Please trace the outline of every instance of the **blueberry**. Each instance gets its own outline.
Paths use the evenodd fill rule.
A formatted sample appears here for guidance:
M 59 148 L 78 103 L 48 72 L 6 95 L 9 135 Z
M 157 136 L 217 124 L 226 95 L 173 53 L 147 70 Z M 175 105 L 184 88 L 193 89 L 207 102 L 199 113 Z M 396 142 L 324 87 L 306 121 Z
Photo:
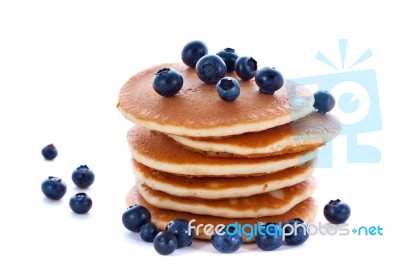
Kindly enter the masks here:
M 255 77 L 255 81 L 259 88 L 260 88 L 260 92 L 271 95 L 282 87 L 284 83 L 284 79 L 281 73 L 274 68 L 266 67 L 264 67 L 256 72 Z
M 75 185 L 79 187 L 80 188 L 87 188 L 94 183 L 95 176 L 92 170 L 91 171 L 87 165 L 81 165 L 73 171 L 72 175 L 72 179 Z
M 42 154 L 46 160 L 52 160 L 57 157 L 58 153 L 57 149 L 56 148 L 53 144 L 48 144 L 50 145 L 45 146 L 41 151 Z
M 215 231 L 211 238 L 211 242 L 214 248 L 218 251 L 224 253 L 232 253 L 236 251 L 241 247 L 243 240 L 241 234 L 238 232 L 230 232 L 229 234 L 225 231 L 223 231 L 222 234 L 217 234 Z
M 333 96 L 327 91 L 316 91 L 318 92 L 314 93 L 314 97 L 315 101 L 313 107 L 317 109 L 319 113 L 326 113 L 330 111 L 334 108 L 335 104 L 335 100 Z
M 218 82 L 216 86 L 218 94 L 223 100 L 228 101 L 232 101 L 236 99 L 239 96 L 240 92 L 240 87 L 239 82 L 235 79 L 230 77 L 226 77 L 224 78 L 223 78 Z
M 140 236 L 142 239 L 143 240 L 147 242 L 153 242 L 154 240 L 154 239 L 159 232 L 155 224 L 150 222 L 151 223 L 147 223 L 140 227 Z
M 129 230 L 135 232 L 140 232 L 140 228 L 147 223 L 149 223 L 151 219 L 151 215 L 149 211 L 144 206 L 134 205 L 136 206 L 131 206 L 126 209 L 122 216 L 122 221 L 125 227 Z
M 92 206 L 92 199 L 85 193 L 77 193 L 70 198 L 69 204 L 72 211 L 78 214 L 83 214 L 88 213 Z
M 219 56 L 215 55 L 205 55 L 197 62 L 196 67 L 196 72 L 199 78 L 199 79 L 208 84 L 216 84 L 220 79 L 224 77 L 227 71 L 227 70 L 226 66 L 224 62 Z
M 283 243 L 282 239 L 282 235 L 280 234 L 276 224 L 272 223 L 268 223 L 263 227 L 262 231 L 265 235 L 257 234 L 256 237 L 256 243 L 259 248 L 265 251 L 269 251 L 274 250 L 280 247 Z
M 204 43 L 200 41 L 196 40 L 190 42 L 185 45 L 181 53 L 181 57 L 184 63 L 190 67 L 195 69 L 196 64 L 201 57 L 202 57 L 208 53 L 208 49 L 205 43 Z
M 167 225 L 165 230 L 171 232 L 176 235 L 177 241 L 177 248 L 179 248 L 186 247 L 191 245 L 194 238 L 194 232 L 195 231 L 191 230 L 189 235 L 189 221 L 184 219 L 176 219 L 172 221 Z
M 162 255 L 167 255 L 171 254 L 176 250 L 177 246 L 177 239 L 175 235 L 171 232 L 167 231 L 162 231 L 164 232 L 159 232 L 156 236 L 154 240 L 154 247 L 157 252 Z
M 155 91 L 160 95 L 166 97 L 170 97 L 174 95 L 180 91 L 183 85 L 183 78 L 181 74 L 177 71 L 173 69 L 167 68 L 163 68 L 158 71 L 154 76 L 152 85 Z
M 51 176 L 50 176 L 42 182 L 41 187 L 42 191 L 46 197 L 47 197 L 54 200 L 58 200 L 62 198 L 65 194 L 67 189 L 66 184 L 59 178 Z
M 295 219 L 291 219 L 285 224 L 284 228 L 285 234 L 285 242 L 289 245 L 298 245 L 302 244 L 307 240 L 309 236 L 307 224 L 302 220 L 298 218 L 293 218 Z
M 244 56 L 237 59 L 235 65 L 235 73 L 243 80 L 248 80 L 252 79 L 255 75 L 257 70 L 257 61 L 255 60 L 251 57 Z
M 331 223 L 336 224 L 340 224 L 345 223 L 350 216 L 351 212 L 349 205 L 339 199 L 335 200 L 328 201 L 330 202 L 324 206 L 324 215 L 327 220 Z
M 238 59 L 238 56 L 233 48 L 226 48 L 215 54 L 221 57 L 225 63 L 227 68 L 227 72 L 233 72 L 235 68 L 235 64 L 237 59 Z

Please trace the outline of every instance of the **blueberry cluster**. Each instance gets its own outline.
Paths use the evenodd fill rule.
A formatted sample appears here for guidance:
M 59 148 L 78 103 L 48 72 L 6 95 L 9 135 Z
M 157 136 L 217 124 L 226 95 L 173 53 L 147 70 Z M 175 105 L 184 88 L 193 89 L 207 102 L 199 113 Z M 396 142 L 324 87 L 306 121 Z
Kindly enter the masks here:
M 189 232 L 189 221 L 182 219 L 176 219 L 168 223 L 164 231 L 159 231 L 154 223 L 151 222 L 151 214 L 145 206 L 135 205 L 127 208 L 122 215 L 122 222 L 126 229 L 133 232 L 140 233 L 141 239 L 147 242 L 152 242 L 155 249 L 160 255 L 167 255 L 171 254 L 177 249 L 187 247 L 191 245 L 194 238 L 194 231 Z M 211 243 L 216 250 L 222 253 L 232 253 L 238 250 L 241 246 L 243 242 L 242 235 L 238 232 L 231 231 L 229 234 L 225 233 L 221 234 L 214 233 L 211 238 Z M 271 223 L 267 223 L 263 228 L 269 232 L 262 235 L 257 235 L 255 240 L 257 245 L 261 250 L 268 251 L 274 250 L 280 247 L 284 242 L 280 233 L 275 231 L 276 226 L 266 226 Z M 289 232 L 285 232 L 286 236 L 285 241 L 287 245 L 298 245 L 302 244 L 308 239 L 309 235 L 306 229 L 307 225 L 301 219 L 295 218 L 286 222 L 296 229 Z
M 259 248 L 264 251 L 271 251 L 276 249 L 283 245 L 285 241 L 287 245 L 291 245 L 293 246 L 302 244 L 308 239 L 309 235 L 306 229 L 307 227 L 306 223 L 298 218 L 294 218 L 296 219 L 291 219 L 286 223 L 292 225 L 290 228 L 296 229 L 291 231 L 286 230 L 289 227 L 285 227 L 285 236 L 286 234 L 285 240 L 282 240 L 282 236 L 281 232 L 277 232 L 277 226 L 272 223 L 268 223 L 263 226 L 261 230 L 263 234 L 257 234 L 255 238 L 256 243 Z M 232 253 L 238 250 L 242 244 L 243 240 L 242 235 L 238 232 L 230 232 L 230 234 L 219 234 L 215 233 L 212 235 L 211 242 L 215 249 L 223 253 Z
M 190 246 L 194 238 L 194 231 L 189 232 L 189 221 L 182 219 L 176 219 L 168 223 L 164 231 L 159 231 L 154 223 L 151 222 L 151 213 L 143 206 L 135 205 L 127 208 L 122 216 L 122 222 L 126 229 L 140 234 L 141 239 L 147 242 L 153 242 L 154 247 L 157 252 L 162 255 L 168 255 L 173 253 L 176 249 Z
M 216 90 L 221 99 L 228 101 L 233 101 L 239 97 L 240 93 L 240 84 L 235 78 L 229 77 L 225 77 L 226 73 L 234 71 L 239 78 L 243 81 L 247 81 L 254 78 L 260 92 L 268 95 L 272 95 L 284 85 L 284 79 L 282 74 L 273 67 L 266 67 L 258 69 L 257 61 L 252 57 L 246 56 L 239 57 L 234 48 L 225 48 L 214 55 L 208 53 L 207 45 L 203 41 L 196 40 L 188 43 L 183 47 L 181 54 L 182 61 L 188 66 L 195 69 L 199 79 L 205 83 L 210 84 L 216 84 Z M 166 97 L 171 97 L 178 93 L 183 86 L 184 81 L 182 75 L 176 69 L 164 68 L 158 71 L 154 76 L 152 85 L 155 91 L 160 95 Z M 315 101 L 314 106 L 318 112 L 323 113 L 331 111 L 335 105 L 335 100 L 329 92 L 325 91 L 319 91 L 314 94 Z
M 41 189 L 44 195 L 48 198 L 54 200 L 59 200 L 66 194 L 67 188 L 65 182 L 61 178 L 50 176 L 44 180 L 41 185 Z M 87 188 L 93 184 L 95 176 L 92 170 L 85 165 L 81 165 L 73 171 L 72 176 L 73 183 L 80 188 Z M 82 214 L 86 213 L 91 209 L 92 205 L 92 199 L 85 193 L 77 193 L 70 198 L 69 204 L 72 211 L 78 214 Z M 58 154 L 57 150 L 53 144 L 45 146 L 42 150 L 42 154 L 46 160 L 51 160 L 55 158 Z
M 168 255 L 173 253 L 176 249 L 190 246 L 194 238 L 194 231 L 189 232 L 189 221 L 182 219 L 176 219 L 168 223 L 164 231 L 159 231 L 154 223 L 151 222 L 151 214 L 148 209 L 143 206 L 135 205 L 127 208 L 122 216 L 122 222 L 126 229 L 140 234 L 141 239 L 147 242 L 152 242 L 155 249 L 160 255 Z M 291 226 L 284 226 L 285 239 L 282 239 L 282 232 L 277 232 L 277 226 L 273 223 L 266 223 L 262 228 L 263 234 L 257 234 L 255 238 L 255 242 L 260 249 L 264 251 L 270 251 L 278 249 L 285 243 L 289 246 L 296 246 L 305 243 L 309 237 L 308 228 L 307 224 L 302 220 L 298 218 L 287 220 L 286 224 Z M 242 234 L 236 231 L 230 231 L 230 233 L 214 233 L 211 238 L 211 245 L 218 251 L 222 253 L 232 253 L 238 250 L 241 246 L 243 242 Z M 336 224 L 344 223 L 350 217 L 350 207 L 345 203 L 339 200 L 332 200 L 324 207 L 324 215 L 329 222 Z
M 181 54 L 182 61 L 191 68 L 195 68 L 198 78 L 205 83 L 210 84 L 216 84 L 217 93 L 224 101 L 233 101 L 240 95 L 240 86 L 238 81 L 233 78 L 225 78 L 226 73 L 234 71 L 241 80 L 246 81 L 255 78 L 256 83 L 259 87 L 259 92 L 271 95 L 282 87 L 284 83 L 283 75 L 274 68 L 266 67 L 258 70 L 257 62 L 254 58 L 247 56 L 239 57 L 233 48 L 225 48 L 214 55 L 208 53 L 208 49 L 205 43 L 201 41 L 196 40 L 188 43 L 183 47 Z M 179 92 L 183 85 L 183 79 L 181 74 L 177 70 L 166 68 L 158 71 L 153 78 L 153 88 L 159 94 L 166 97 L 172 96 Z

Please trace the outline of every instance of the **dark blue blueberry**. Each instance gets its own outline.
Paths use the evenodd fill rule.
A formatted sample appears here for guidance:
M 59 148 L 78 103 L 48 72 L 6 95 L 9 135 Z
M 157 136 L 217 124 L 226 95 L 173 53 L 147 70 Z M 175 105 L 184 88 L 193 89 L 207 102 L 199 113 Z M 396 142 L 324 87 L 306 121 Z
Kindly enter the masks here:
M 243 240 L 242 236 L 239 232 L 231 231 L 229 233 L 223 230 L 222 234 L 217 234 L 215 231 L 211 238 L 211 242 L 214 248 L 218 251 L 224 253 L 232 253 L 236 251 L 241 247 Z
M 273 223 L 268 223 L 263 227 L 262 231 L 265 235 L 257 234 L 256 237 L 256 243 L 257 245 L 261 250 L 268 251 L 274 250 L 280 247 L 283 243 L 282 239 L 282 235 L 277 227 L 277 225 Z
M 171 254 L 176 250 L 177 246 L 177 239 L 175 235 L 171 232 L 167 231 L 162 231 L 164 232 L 159 232 L 156 236 L 154 240 L 154 247 L 157 252 L 162 255 L 167 255 Z
M 92 199 L 85 193 L 76 193 L 78 194 L 72 196 L 70 199 L 69 204 L 72 211 L 78 214 L 84 214 L 88 212 L 91 209 L 92 205 Z
M 160 95 L 166 97 L 170 97 L 174 95 L 180 91 L 183 85 L 183 78 L 181 74 L 177 71 L 173 69 L 167 68 L 163 68 L 158 71 L 154 76 L 152 85 L 155 91 Z
M 196 67 L 196 72 L 199 78 L 199 79 L 208 84 L 216 84 L 220 79 L 224 77 L 227 71 L 227 70 L 226 66 L 224 62 L 219 56 L 215 55 L 207 55 L 205 56 L 204 56 L 197 62 Z
M 235 79 L 230 77 L 226 77 L 224 78 L 223 78 L 218 82 L 216 86 L 218 94 L 223 100 L 228 101 L 232 101 L 236 99 L 239 96 L 240 92 L 240 87 L 239 82 Z
M 122 221 L 125 227 L 129 230 L 135 232 L 140 232 L 140 227 L 150 222 L 151 218 L 151 215 L 149 211 L 144 206 L 134 205 L 136 206 L 131 206 L 126 209 L 122 216 Z
M 238 56 L 233 48 L 226 48 L 215 54 L 221 57 L 225 63 L 227 68 L 227 72 L 233 72 L 235 68 L 235 64 L 237 59 L 238 59 Z
M 255 77 L 255 81 L 259 88 L 260 88 L 260 92 L 271 95 L 282 87 L 284 83 L 284 79 L 281 73 L 274 68 L 266 67 L 264 67 L 256 72 Z
M 201 57 L 208 54 L 208 49 L 205 43 L 204 43 L 200 41 L 196 40 L 190 42 L 185 45 L 181 53 L 181 57 L 184 63 L 190 67 L 195 69 L 196 64 Z
M 191 245 L 194 238 L 194 232 L 193 230 L 189 231 L 189 221 L 184 219 L 176 219 L 172 221 L 167 225 L 165 230 L 171 232 L 176 235 L 177 241 L 177 248 L 179 248 L 186 247 Z
M 154 239 L 159 232 L 155 224 L 153 223 L 147 223 L 140 227 L 140 236 L 142 239 L 143 240 L 147 242 L 153 242 L 154 240 Z
M 313 107 L 317 109 L 319 113 L 326 113 L 330 111 L 334 108 L 335 104 L 335 100 L 333 96 L 327 91 L 316 91 L 318 92 L 314 93 L 314 97 L 315 101 Z
M 237 59 L 235 65 L 235 73 L 243 80 L 248 80 L 252 79 L 255 75 L 257 70 L 257 61 L 255 60 L 251 57 L 244 56 Z
M 349 205 L 339 199 L 335 200 L 331 200 L 328 204 L 325 205 L 324 210 L 324 215 L 327 220 L 331 223 L 336 224 L 341 224 L 346 222 L 350 216 L 351 212 Z
M 291 219 L 285 224 L 284 228 L 285 234 L 285 242 L 289 245 L 298 245 L 302 244 L 307 240 L 309 236 L 307 224 L 302 220 L 298 218 L 293 218 L 295 219 Z
M 46 160 L 52 160 L 57 157 L 58 153 L 57 149 L 56 148 L 53 144 L 48 144 L 50 145 L 45 146 L 41 151 L 42 154 Z
M 88 166 L 84 165 L 81 165 L 73 171 L 72 175 L 72 179 L 75 185 L 79 187 L 80 188 L 87 188 L 94 183 L 95 176 L 92 170 L 90 170 Z
M 57 200 L 61 199 L 65 194 L 67 189 L 66 184 L 59 178 L 51 176 L 50 176 L 42 182 L 41 187 L 42 191 L 46 197 L 50 199 Z

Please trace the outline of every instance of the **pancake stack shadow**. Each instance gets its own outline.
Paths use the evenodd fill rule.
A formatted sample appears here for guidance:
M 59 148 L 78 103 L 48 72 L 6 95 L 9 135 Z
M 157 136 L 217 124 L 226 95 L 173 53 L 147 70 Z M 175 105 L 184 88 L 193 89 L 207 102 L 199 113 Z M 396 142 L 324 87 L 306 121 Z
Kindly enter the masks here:
M 334 138 L 341 130 L 340 122 L 333 116 L 312 111 L 313 98 L 311 93 L 306 90 L 305 103 L 301 105 L 296 97 L 291 101 L 289 94 L 298 95 L 301 88 L 294 87 L 294 93 L 288 93 L 288 82 L 285 83 L 286 88 L 275 95 L 259 95 L 250 85 L 247 92 L 242 90 L 241 94 L 250 94 L 241 97 L 268 97 L 283 98 L 288 106 L 278 106 L 276 117 L 258 118 L 259 124 L 252 124 L 239 116 L 232 126 L 241 126 L 239 134 L 221 136 L 217 127 L 203 136 L 204 129 L 196 126 L 196 121 L 188 123 L 188 134 L 184 134 L 185 126 L 177 130 L 170 126 L 168 120 L 149 109 L 144 102 L 153 99 L 164 106 L 166 116 L 173 116 L 167 101 L 178 97 L 164 98 L 154 94 L 150 85 L 144 88 L 134 81 L 136 77 L 144 80 L 149 79 L 158 67 L 136 74 L 121 90 L 118 107 L 125 117 L 137 124 L 128 131 L 128 143 L 132 153 L 132 168 L 137 182 L 127 195 L 127 205 L 139 204 L 148 208 L 152 215 L 152 221 L 163 231 L 170 220 L 181 218 L 194 221 L 193 226 L 203 225 L 195 233 L 195 238 L 210 239 L 211 235 L 203 230 L 205 224 L 210 224 L 214 227 L 219 224 L 227 225 L 236 222 L 241 225 L 274 222 L 284 222 L 295 217 L 309 222 L 316 216 L 317 206 L 312 196 L 317 187 L 316 182 L 312 175 L 315 166 L 318 148 Z M 187 84 L 182 93 L 188 101 L 194 92 L 197 101 L 207 101 L 210 95 L 202 95 L 196 88 L 205 84 Z M 220 101 L 221 106 L 200 112 L 211 112 L 218 108 L 231 108 L 230 103 Z M 193 73 L 184 69 L 184 80 L 191 80 Z M 149 98 L 137 92 L 139 86 L 141 91 L 149 93 Z M 132 104 L 139 105 L 139 109 L 131 108 Z M 257 130 L 262 123 L 264 130 Z M 275 123 L 279 119 L 286 122 Z M 140 97 L 142 103 L 134 97 Z M 210 121 L 210 127 L 216 124 Z M 280 115 L 278 110 L 285 110 Z M 199 121 L 203 126 L 205 121 Z M 296 110 L 293 106 L 299 106 Z

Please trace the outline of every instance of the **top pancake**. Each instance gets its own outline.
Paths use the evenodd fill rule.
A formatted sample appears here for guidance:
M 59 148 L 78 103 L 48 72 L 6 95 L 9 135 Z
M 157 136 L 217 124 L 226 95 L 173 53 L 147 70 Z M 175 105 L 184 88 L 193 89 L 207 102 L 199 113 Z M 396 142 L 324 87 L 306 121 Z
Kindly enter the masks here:
M 250 132 L 255 132 L 285 124 L 305 116 L 312 111 L 314 100 L 313 94 L 306 88 L 287 80 L 281 89 L 270 95 L 260 93 L 258 87 L 253 79 L 249 81 L 243 81 L 234 74 L 228 74 L 238 79 L 241 89 L 240 96 L 233 102 L 224 101 L 217 95 L 215 84 L 205 84 L 197 76 L 194 69 L 188 67 L 181 63 L 163 64 L 146 69 L 136 74 L 121 88 L 118 101 L 117 107 L 126 118 L 146 128 L 170 134 L 195 137 L 217 137 L 235 135 Z M 152 87 L 152 80 L 156 72 L 162 68 L 173 68 L 182 74 L 184 81 L 181 91 L 173 97 L 163 97 L 157 94 Z

